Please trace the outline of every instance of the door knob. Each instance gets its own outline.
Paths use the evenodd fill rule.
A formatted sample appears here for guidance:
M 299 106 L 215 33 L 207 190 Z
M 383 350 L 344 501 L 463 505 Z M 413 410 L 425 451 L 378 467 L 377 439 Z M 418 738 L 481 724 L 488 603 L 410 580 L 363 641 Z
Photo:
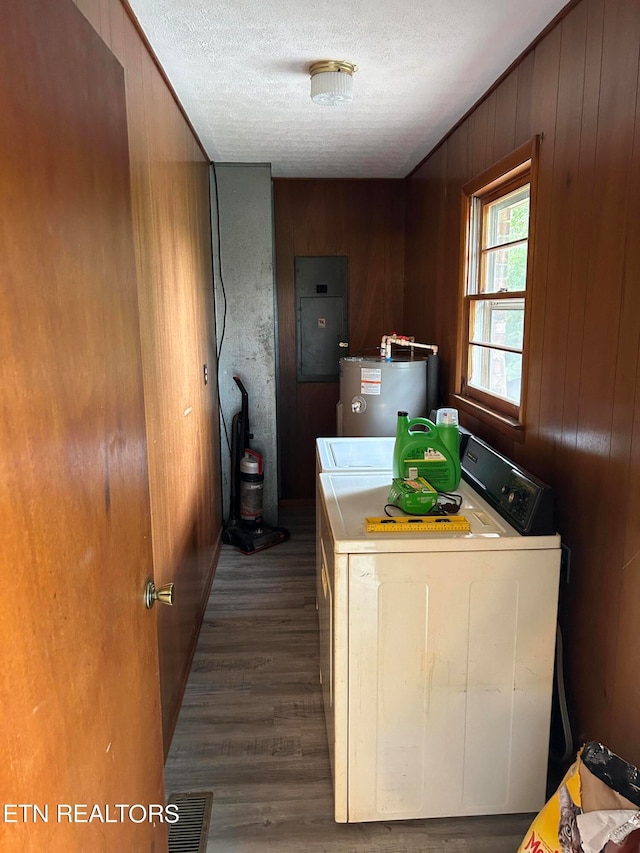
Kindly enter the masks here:
M 173 605 L 174 591 L 174 583 L 166 583 L 157 589 L 153 581 L 149 579 L 146 581 L 144 593 L 145 607 L 148 609 L 152 608 L 156 600 L 169 606 Z

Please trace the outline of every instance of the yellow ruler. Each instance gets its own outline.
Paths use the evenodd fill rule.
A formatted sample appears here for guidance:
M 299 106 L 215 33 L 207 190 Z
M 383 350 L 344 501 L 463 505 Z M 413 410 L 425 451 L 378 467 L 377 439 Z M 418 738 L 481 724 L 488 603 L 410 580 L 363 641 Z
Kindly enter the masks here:
M 367 532 L 383 532 L 387 533 L 410 532 L 414 533 L 429 532 L 462 532 L 470 530 L 470 524 L 467 517 L 455 515 L 453 516 L 420 516 L 410 517 L 406 516 L 390 517 L 369 517 L 365 518 Z

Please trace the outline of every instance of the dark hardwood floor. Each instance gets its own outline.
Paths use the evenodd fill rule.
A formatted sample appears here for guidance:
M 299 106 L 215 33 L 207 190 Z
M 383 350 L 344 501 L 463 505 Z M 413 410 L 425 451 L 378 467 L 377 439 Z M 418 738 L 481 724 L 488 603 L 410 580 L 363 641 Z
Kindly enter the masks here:
M 214 796 L 208 847 L 209 853 L 414 853 L 515 853 L 533 816 L 520 815 L 337 825 L 333 819 L 332 786 L 319 679 L 318 632 L 315 599 L 314 510 L 304 508 L 284 510 L 280 522 L 291 530 L 291 540 L 249 558 L 224 545 L 217 570 L 181 712 L 166 765 L 166 793 L 211 790 Z

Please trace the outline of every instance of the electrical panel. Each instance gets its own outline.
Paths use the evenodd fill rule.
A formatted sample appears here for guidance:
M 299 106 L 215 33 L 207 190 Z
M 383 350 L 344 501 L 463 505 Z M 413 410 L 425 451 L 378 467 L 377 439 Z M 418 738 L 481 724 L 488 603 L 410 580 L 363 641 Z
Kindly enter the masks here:
M 296 256 L 295 263 L 297 377 L 298 382 L 339 382 L 339 359 L 348 356 L 348 258 L 344 256 Z

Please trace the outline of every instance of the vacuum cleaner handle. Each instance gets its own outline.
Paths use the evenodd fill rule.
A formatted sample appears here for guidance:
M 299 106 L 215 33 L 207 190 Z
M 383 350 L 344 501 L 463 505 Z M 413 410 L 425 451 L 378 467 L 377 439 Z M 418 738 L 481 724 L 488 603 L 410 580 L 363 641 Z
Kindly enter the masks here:
M 233 375 L 233 378 L 241 393 L 242 398 L 241 405 L 241 417 L 242 445 L 239 449 L 240 457 L 242 456 L 245 448 L 249 447 L 249 441 L 253 438 L 253 434 L 250 432 L 248 412 L 248 393 L 239 377 Z
M 242 395 L 243 401 L 248 401 L 248 393 L 239 377 L 233 376 L 234 381 L 240 390 Z

